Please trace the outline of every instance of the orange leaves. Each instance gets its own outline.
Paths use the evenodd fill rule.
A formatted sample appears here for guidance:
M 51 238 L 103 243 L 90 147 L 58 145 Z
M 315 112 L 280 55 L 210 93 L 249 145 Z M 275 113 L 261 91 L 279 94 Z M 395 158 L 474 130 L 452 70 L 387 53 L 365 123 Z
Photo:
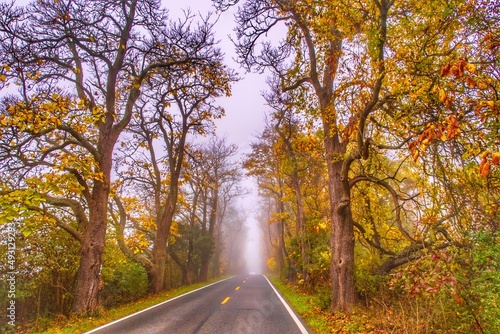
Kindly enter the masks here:
M 467 71 L 470 73 L 475 74 L 476 70 L 475 65 L 467 63 L 468 62 L 462 59 L 460 59 L 454 64 L 452 64 L 448 63 L 442 67 L 441 72 L 441 77 L 445 77 L 449 75 L 450 75 L 456 78 L 462 78 L 466 72 Z
M 480 117 L 481 121 L 483 123 L 487 121 L 490 117 L 495 118 L 499 113 L 499 101 L 493 101 L 491 100 L 487 101 L 483 100 L 478 102 L 474 110 L 475 114 Z
M 409 144 L 409 151 L 410 151 L 412 156 L 415 162 L 418 158 L 420 156 L 419 147 L 417 146 L 418 142 L 416 141 L 414 141 Z
M 492 166 L 500 166 L 500 152 L 491 153 L 490 151 L 485 151 L 481 156 L 481 161 L 479 167 L 479 172 L 480 176 L 484 178 L 488 176 L 490 174 Z
M 496 38 L 490 33 L 488 33 L 484 36 L 483 41 L 483 42 L 488 50 L 492 51 L 498 47 L 500 46 L 500 41 Z
M 494 85 L 495 87 L 494 81 L 490 78 L 481 78 L 477 76 L 477 70 L 475 65 L 471 64 L 461 58 L 454 64 L 448 63 L 441 68 L 441 77 L 450 77 L 450 78 L 458 81 L 458 79 L 465 83 L 465 87 L 482 91 L 485 91 L 492 88 L 495 90 Z M 493 115 L 498 115 L 498 102 L 491 100 L 478 100 L 476 106 L 475 111 L 477 116 L 481 114 L 481 113 L 490 109 Z M 442 103 L 449 109 L 452 105 L 454 96 L 442 88 L 439 91 L 438 99 Z M 482 121 L 486 121 L 486 116 L 482 116 Z
M 480 164 L 479 167 L 479 174 L 483 177 L 487 177 L 491 170 L 491 165 L 489 160 L 485 159 L 483 159 Z
M 498 96 L 498 67 L 496 63 L 492 63 L 488 51 L 497 51 L 500 44 L 498 36 L 487 32 L 482 41 L 478 43 L 479 50 L 473 51 L 463 50 L 467 57 L 450 62 L 441 67 L 441 79 L 438 100 L 442 104 L 454 114 L 463 115 L 463 121 L 468 123 L 462 128 L 467 129 L 467 136 L 476 138 L 478 151 L 485 150 L 483 154 L 478 158 L 479 163 L 478 170 L 480 176 L 484 178 L 488 176 L 496 166 L 500 166 L 500 153 L 489 153 L 488 148 L 493 152 L 498 150 L 498 123 L 500 119 L 500 100 Z M 456 119 L 449 117 L 446 121 L 446 140 L 454 138 L 459 132 L 459 125 Z M 477 157 L 478 152 L 471 155 Z M 472 156 L 467 154 L 467 158 Z M 412 148 L 416 147 L 418 142 Z
M 476 66 L 467 62 L 465 59 L 460 59 L 454 63 L 448 63 L 444 65 L 441 69 L 440 75 L 442 78 L 449 77 L 455 80 L 465 80 L 466 87 L 473 88 L 486 89 L 484 82 L 478 80 L 474 77 L 476 73 Z M 448 93 L 443 89 L 439 89 L 439 101 L 445 105 L 447 109 L 451 108 L 453 100 L 453 95 Z
M 446 140 L 450 140 L 454 138 L 460 134 L 460 130 L 459 125 L 460 125 L 455 115 L 450 115 L 445 118 L 445 120 L 444 125 L 445 123 Z M 443 139 L 441 134 L 440 138 Z
M 493 164 L 498 165 L 500 165 L 500 152 L 496 152 L 492 154 L 492 160 Z
M 446 141 L 451 140 L 457 137 L 461 132 L 460 128 L 460 124 L 455 114 L 453 114 L 446 117 L 442 123 L 437 124 L 429 123 L 425 126 L 424 130 L 418 138 L 414 141 L 409 144 L 409 149 L 415 161 L 417 160 L 420 155 L 424 153 L 426 149 L 430 144 L 436 140 Z
M 475 80 L 470 77 L 467 77 L 466 80 L 466 85 L 470 88 L 475 88 L 477 85 Z
M 449 63 L 446 64 L 446 65 L 442 67 L 440 76 L 443 77 L 447 76 L 450 72 L 451 68 L 451 64 Z
M 456 80 L 459 79 L 465 80 L 465 84 L 470 88 L 476 88 L 483 89 L 483 82 L 478 82 L 472 75 L 476 75 L 476 66 L 467 62 L 467 61 L 463 59 L 459 59 L 456 63 L 447 63 L 442 67 L 440 75 L 442 78 L 449 77 Z M 453 96 L 447 93 L 444 89 L 440 89 L 439 94 L 439 101 L 444 104 L 445 104 L 446 108 L 450 108 L 452 104 L 453 100 Z

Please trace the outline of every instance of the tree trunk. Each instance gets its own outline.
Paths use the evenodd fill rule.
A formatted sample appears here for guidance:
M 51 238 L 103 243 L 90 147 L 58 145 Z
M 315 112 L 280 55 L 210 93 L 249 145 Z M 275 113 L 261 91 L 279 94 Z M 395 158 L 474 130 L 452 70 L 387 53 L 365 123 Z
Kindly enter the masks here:
M 165 288 L 165 274 L 167 254 L 167 241 L 174 212 L 174 206 L 166 204 L 165 211 L 157 223 L 157 231 L 153 248 L 153 265 L 151 271 L 150 291 L 153 293 L 157 293 L 161 291 Z
M 332 294 L 331 297 L 331 308 L 332 312 L 349 312 L 355 304 L 354 259 L 354 229 L 350 204 L 349 180 L 344 179 L 342 170 L 343 166 L 345 151 L 345 146 L 340 144 L 337 133 L 330 136 L 331 130 L 326 121 L 324 123 L 326 156 L 328 168 L 328 177 L 330 209 L 330 218 L 332 223 L 331 240 L 330 238 L 332 256 L 330 269 Z
M 193 275 L 193 261 L 192 259 L 194 251 L 193 236 L 193 231 L 194 229 L 192 225 L 192 227 L 189 235 L 188 252 L 187 256 L 186 275 L 186 280 L 187 284 L 192 284 L 194 280 L 195 275 Z
M 191 283 L 188 283 L 188 262 L 185 266 L 183 262 L 179 257 L 178 257 L 174 250 L 170 249 L 168 249 L 168 254 L 169 252 L 170 257 L 178 266 L 181 270 L 181 279 L 182 285 L 186 285 Z
M 306 237 L 306 219 L 304 205 L 304 201 L 300 185 L 299 176 L 296 170 L 291 174 L 292 183 L 296 197 L 297 212 L 296 223 L 296 236 L 300 237 L 300 248 L 302 260 L 302 277 L 305 283 L 309 284 L 310 279 L 309 272 L 309 262 L 308 253 L 309 255 L 308 245 Z
M 87 226 L 83 234 L 80 256 L 80 264 L 77 275 L 76 281 L 75 296 L 72 311 L 77 314 L 96 314 L 98 307 L 98 293 L 102 287 L 100 280 L 100 275 L 102 260 L 102 256 L 104 249 L 107 224 L 107 209 L 109 189 L 109 181 L 102 183 L 97 183 L 94 189 L 92 200 L 92 204 L 89 209 L 89 226 Z M 109 174 L 105 176 L 105 180 L 109 180 Z
M 212 277 L 219 277 L 220 275 L 220 247 L 218 246 L 218 242 L 216 242 L 216 245 L 214 254 L 212 262 L 212 269 L 211 273 Z
M 210 246 L 209 251 L 203 252 L 201 256 L 200 281 L 206 281 L 208 278 L 209 265 L 214 251 L 214 243 L 215 245 L 214 234 L 216 225 L 218 208 L 219 203 L 218 196 L 219 189 L 217 184 L 212 189 L 212 196 L 210 205 L 210 209 L 208 227 L 208 231 L 206 231 L 207 238 L 207 242 L 210 242 Z M 215 178 L 217 183 L 218 182 L 216 174 Z
M 354 233 L 350 206 L 348 206 L 341 212 L 334 212 L 332 216 L 332 227 L 331 240 L 332 258 L 331 265 L 332 293 L 332 311 L 335 312 L 339 311 L 343 312 L 347 312 L 351 310 L 355 303 L 355 299 L 354 260 Z
M 209 254 L 203 253 L 201 257 L 201 265 L 200 269 L 199 280 L 202 282 L 207 280 L 208 278 L 208 272 L 210 256 Z
M 216 222 L 214 239 L 215 243 L 214 254 L 212 264 L 212 277 L 219 277 L 221 274 L 221 258 L 224 246 L 222 231 L 222 222 L 221 220 L 223 217 L 217 217 Z M 220 212 L 219 215 L 220 216 Z

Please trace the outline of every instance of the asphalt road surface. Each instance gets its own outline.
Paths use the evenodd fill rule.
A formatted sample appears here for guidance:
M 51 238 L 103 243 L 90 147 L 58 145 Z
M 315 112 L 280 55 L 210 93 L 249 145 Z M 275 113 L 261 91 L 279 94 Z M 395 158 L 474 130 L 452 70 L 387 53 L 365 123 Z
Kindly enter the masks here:
M 301 320 L 290 308 L 270 283 L 264 275 L 249 275 L 233 277 L 194 291 L 93 330 L 87 333 L 103 334 L 130 333 L 144 334 L 163 333 L 188 334 L 228 333 L 235 334 L 282 334 L 309 333 Z

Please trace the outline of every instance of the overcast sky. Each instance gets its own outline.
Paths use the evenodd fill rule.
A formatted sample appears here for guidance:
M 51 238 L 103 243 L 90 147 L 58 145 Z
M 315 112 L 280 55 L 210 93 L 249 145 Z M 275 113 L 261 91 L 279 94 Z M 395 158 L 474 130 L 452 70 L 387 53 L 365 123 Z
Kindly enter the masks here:
M 229 35 L 234 36 L 234 15 L 236 7 L 220 14 L 220 16 L 215 27 L 216 39 L 221 41 L 219 45 L 226 56 L 226 64 L 237 71 L 241 80 L 234 84 L 231 97 L 220 99 L 220 105 L 224 107 L 226 111 L 226 117 L 216 121 L 217 129 L 217 135 L 222 136 L 226 135 L 228 142 L 238 145 L 241 153 L 249 153 L 249 144 L 260 131 L 263 127 L 265 111 L 268 110 L 260 93 L 267 88 L 265 81 L 266 75 L 250 73 L 245 73 L 233 59 L 235 58 L 234 45 L 229 39 Z M 182 10 L 190 8 L 194 15 L 200 13 L 203 17 L 209 12 L 216 13 L 211 0 L 189 0 L 177 1 L 163 0 L 164 6 L 169 10 L 171 19 L 182 16 Z

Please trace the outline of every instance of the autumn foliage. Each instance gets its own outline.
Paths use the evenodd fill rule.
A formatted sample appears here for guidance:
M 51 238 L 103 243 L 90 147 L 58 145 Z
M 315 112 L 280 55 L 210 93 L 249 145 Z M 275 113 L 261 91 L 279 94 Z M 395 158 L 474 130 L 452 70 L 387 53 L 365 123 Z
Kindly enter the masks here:
M 91 7 L 85 1 L 41 0 L 26 6 L 0 4 L 0 234 L 7 235 L 14 225 L 20 272 L 20 304 L 38 307 L 19 316 L 23 321 L 56 315 L 88 314 L 176 286 L 242 270 L 246 214 L 234 202 L 246 192 L 240 184 L 244 172 L 256 181 L 261 201 L 254 213 L 262 233 L 263 263 L 301 293 L 315 316 L 324 317 L 322 331 L 342 333 L 498 333 L 500 185 L 500 6 L 493 0 L 403 0 L 295 0 L 240 0 L 212 0 L 219 10 L 235 9 L 236 25 L 234 40 L 237 60 L 245 70 L 267 74 L 269 86 L 263 94 L 268 112 L 265 125 L 250 144 L 242 165 L 235 161 L 237 146 L 213 136 L 217 120 L 226 114 L 219 101 L 231 95 L 231 85 L 239 79 L 227 64 L 214 36 L 216 18 L 186 12 L 181 19 L 170 19 L 158 0 L 94 1 Z M 8 303 L 4 290 L 0 288 L 0 303 Z M 10 252 L 5 244 L 0 244 L 1 257 Z

